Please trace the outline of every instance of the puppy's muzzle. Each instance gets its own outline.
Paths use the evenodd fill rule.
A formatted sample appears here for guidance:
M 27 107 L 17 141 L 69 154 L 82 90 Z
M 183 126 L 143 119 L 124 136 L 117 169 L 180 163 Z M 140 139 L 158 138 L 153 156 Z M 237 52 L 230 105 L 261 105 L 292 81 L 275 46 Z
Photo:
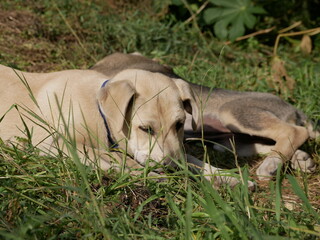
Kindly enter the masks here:
M 134 158 L 137 162 L 143 166 L 146 166 L 148 161 L 148 166 L 153 167 L 157 165 L 158 164 L 160 164 L 164 166 L 173 165 L 174 161 L 175 160 L 183 156 L 182 154 L 178 153 L 174 153 L 168 154 L 164 156 L 159 157 L 151 156 L 153 155 L 148 152 L 144 151 L 137 151 L 139 150 L 135 151 Z

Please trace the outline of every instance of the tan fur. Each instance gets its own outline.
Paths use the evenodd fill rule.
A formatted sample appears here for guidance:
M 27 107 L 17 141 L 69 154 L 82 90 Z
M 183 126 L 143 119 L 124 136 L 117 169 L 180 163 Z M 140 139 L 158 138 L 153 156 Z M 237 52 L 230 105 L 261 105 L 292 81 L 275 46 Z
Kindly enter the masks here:
M 86 162 L 84 148 L 92 159 L 98 156 L 98 164 L 104 169 L 110 168 L 115 160 L 121 162 L 122 158 L 116 153 L 105 152 L 104 148 L 109 146 L 106 129 L 98 109 L 98 101 L 105 115 L 113 137 L 118 143 L 122 149 L 127 149 L 129 154 L 133 155 L 138 164 L 127 158 L 128 166 L 140 167 L 145 165 L 149 157 L 158 162 L 164 161 L 169 163 L 168 159 L 180 157 L 183 134 L 183 128 L 176 130 L 175 125 L 179 122 L 185 123 L 184 101 L 191 104 L 192 111 L 197 113 L 197 106 L 189 86 L 185 82 L 169 78 L 161 74 L 140 70 L 126 70 L 119 73 L 108 82 L 105 87 L 101 87 L 102 83 L 109 77 L 91 70 L 73 70 L 51 73 L 28 73 L 14 70 L 4 66 L 0 66 L 0 82 L 2 86 L 0 111 L 3 115 L 3 119 L 0 125 L 0 135 L 3 140 L 15 141 L 15 137 L 27 137 L 23 120 L 32 134 L 32 143 L 45 151 L 55 152 L 58 144 L 67 154 L 69 147 L 65 143 L 69 140 L 74 139 L 78 149 L 82 153 L 82 159 Z M 152 127 L 155 133 L 151 135 L 141 130 L 141 126 L 146 127 Z M 198 115 L 193 119 L 196 123 Z M 129 127 L 131 131 L 123 131 Z

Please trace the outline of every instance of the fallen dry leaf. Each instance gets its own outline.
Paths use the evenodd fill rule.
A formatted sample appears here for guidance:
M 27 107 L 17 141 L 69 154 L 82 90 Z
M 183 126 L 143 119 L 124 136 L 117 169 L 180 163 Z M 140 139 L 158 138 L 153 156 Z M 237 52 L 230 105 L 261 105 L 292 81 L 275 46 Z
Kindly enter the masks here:
M 311 39 L 309 35 L 303 35 L 300 45 L 300 48 L 301 52 L 305 55 L 309 55 L 311 53 L 312 49 L 312 43 Z
M 284 61 L 282 60 L 277 56 L 274 56 L 271 62 L 271 66 L 272 80 L 270 83 L 271 87 L 273 87 L 277 92 L 282 93 L 288 93 L 288 91 L 292 91 L 294 88 L 295 84 L 295 80 L 289 76 L 288 75 L 284 65 L 285 65 Z

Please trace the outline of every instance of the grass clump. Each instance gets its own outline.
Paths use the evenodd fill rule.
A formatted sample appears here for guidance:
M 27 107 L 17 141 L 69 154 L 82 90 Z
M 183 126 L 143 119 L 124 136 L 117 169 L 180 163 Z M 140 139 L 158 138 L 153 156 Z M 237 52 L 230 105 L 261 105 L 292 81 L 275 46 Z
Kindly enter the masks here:
M 255 199 L 258 195 L 248 193 L 247 186 L 237 186 L 234 190 L 227 187 L 218 190 L 214 189 L 211 183 L 194 176 L 183 168 L 180 172 L 169 173 L 167 182 L 144 181 L 142 175 L 133 177 L 126 175 L 121 176 L 112 172 L 104 173 L 85 167 L 83 174 L 70 158 L 63 159 L 43 157 L 30 152 L 28 157 L 24 150 L 18 151 L 11 147 L 2 145 L 2 157 L 6 158 L 1 163 L 1 198 L 6 200 L 0 204 L 1 212 L 0 235 L 7 239 L 59 238 L 84 238 L 95 239 L 99 238 L 114 239 L 225 239 L 260 239 L 272 235 L 300 239 L 318 236 L 317 227 L 319 215 L 312 206 L 303 190 L 293 176 L 278 176 L 276 184 L 271 183 L 268 202 L 257 205 Z M 282 188 L 280 184 L 283 179 L 287 179 L 301 204 L 297 204 L 294 210 L 289 210 L 281 195 Z M 243 173 L 244 180 L 248 179 L 249 172 L 245 169 Z
M 9 239 L 223 239 L 316 239 L 320 237 L 319 214 L 320 209 L 319 188 L 319 170 L 311 175 L 295 172 L 293 176 L 279 171 L 276 180 L 267 184 L 260 184 L 256 193 L 249 193 L 245 184 L 233 189 L 226 187 L 216 190 L 213 185 L 199 176 L 195 176 L 182 166 L 179 171 L 167 171 L 168 179 L 164 183 L 144 178 L 143 171 L 138 177 L 111 171 L 105 172 L 76 164 L 78 159 L 76 153 L 72 157 L 60 156 L 44 156 L 26 140 L 19 138 L 19 146 L 9 143 L 0 142 L 0 238 Z M 253 39 L 240 43 L 225 46 L 207 33 L 200 33 L 196 27 L 176 21 L 175 17 L 167 12 L 166 4 L 154 6 L 150 3 L 144 8 L 136 4 L 122 5 L 113 1 L 55 1 L 41 0 L 33 4 L 29 1 L 5 1 L 0 2 L 1 15 L 0 20 L 0 63 L 24 70 L 41 72 L 77 68 L 87 69 L 104 56 L 116 51 L 125 52 L 138 51 L 147 56 L 157 58 L 161 62 L 173 66 L 175 71 L 186 79 L 212 87 L 270 92 L 277 93 L 268 83 L 270 76 L 269 62 L 272 56 L 272 50 Z M 279 50 L 286 62 L 289 74 L 295 79 L 296 87 L 291 93 L 281 96 L 301 109 L 317 121 L 320 116 L 319 107 L 319 57 L 314 54 L 304 59 L 284 44 Z M 197 157 L 205 159 L 207 152 L 210 160 L 224 165 L 235 160 L 234 156 L 212 152 L 210 147 L 190 143 L 190 149 Z M 303 146 L 319 164 L 320 160 L 319 141 L 309 141 Z M 241 170 L 244 182 L 255 175 L 245 167 Z M 34 29 L 31 23 L 37 23 Z

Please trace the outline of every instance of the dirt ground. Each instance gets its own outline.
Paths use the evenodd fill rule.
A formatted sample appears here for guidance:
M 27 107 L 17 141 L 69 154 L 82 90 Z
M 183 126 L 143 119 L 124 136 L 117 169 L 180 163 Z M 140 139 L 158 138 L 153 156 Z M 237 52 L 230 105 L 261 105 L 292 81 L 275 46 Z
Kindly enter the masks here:
M 40 17 L 28 10 L 8 11 L 0 10 L 0 62 L 24 71 L 41 72 L 55 71 L 73 67 L 75 65 L 71 63 L 74 57 L 71 53 L 72 53 L 74 49 L 79 47 L 75 38 L 71 33 L 57 36 L 45 25 Z M 80 67 L 85 68 L 89 67 L 83 62 Z

